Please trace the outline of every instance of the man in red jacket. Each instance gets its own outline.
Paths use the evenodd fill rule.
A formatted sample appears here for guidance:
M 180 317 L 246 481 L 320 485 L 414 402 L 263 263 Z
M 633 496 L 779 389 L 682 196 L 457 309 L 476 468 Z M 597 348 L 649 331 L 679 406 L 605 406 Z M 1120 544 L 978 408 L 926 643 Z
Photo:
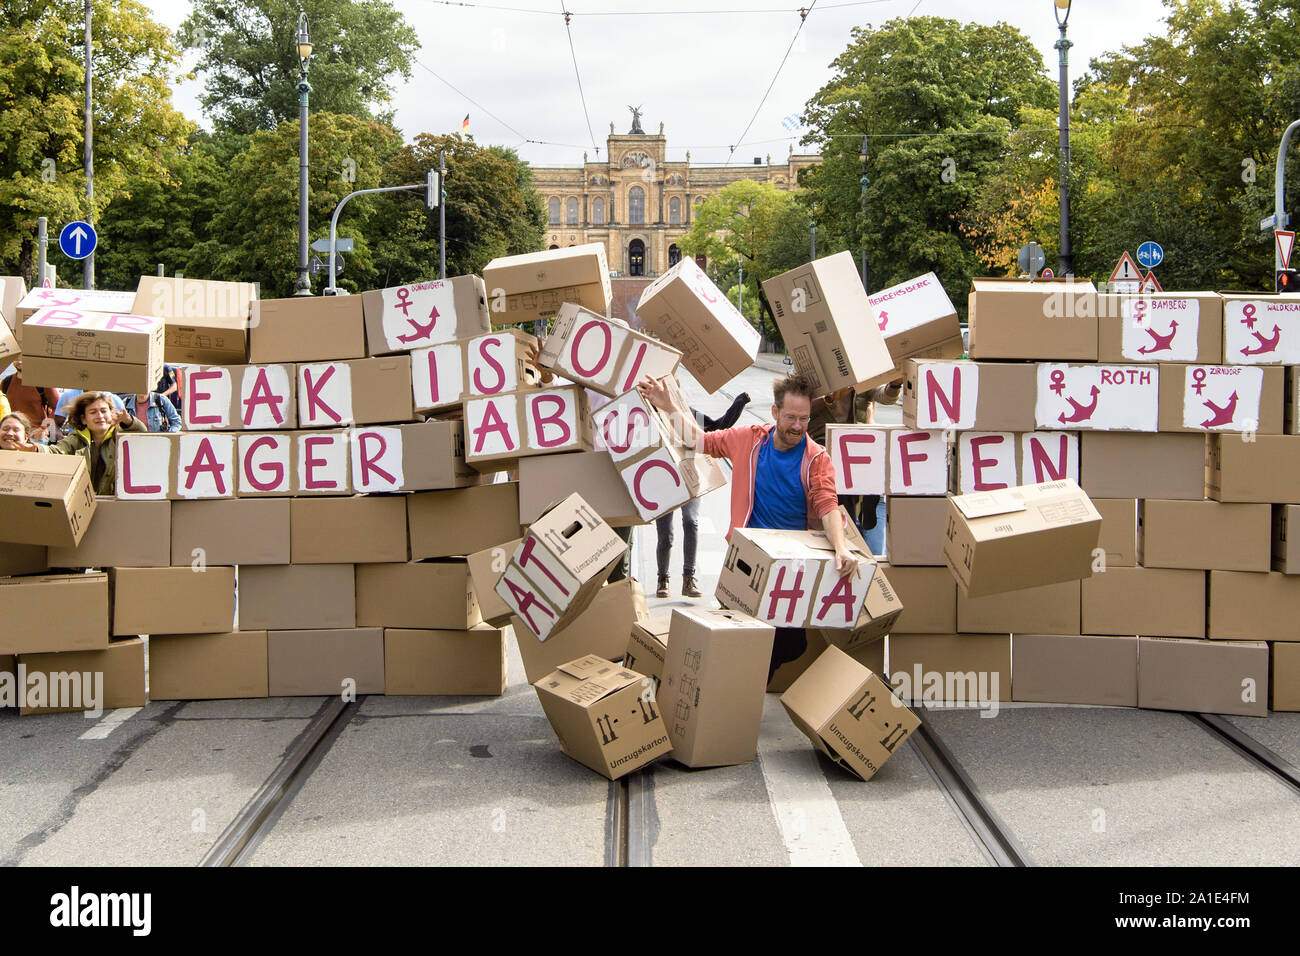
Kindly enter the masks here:
M 647 377 L 637 386 L 646 400 L 672 417 L 687 446 L 732 461 L 731 518 L 727 538 L 737 526 L 786 530 L 823 529 L 835 551 L 837 571 L 843 576 L 858 573 L 858 561 L 847 546 L 835 488 L 835 471 L 826 450 L 806 434 L 811 415 L 812 390 L 806 379 L 796 373 L 774 383 L 773 424 L 747 425 L 705 433 L 687 408 L 678 407 L 671 391 L 661 382 Z M 781 664 L 798 658 L 806 648 L 806 636 L 802 628 L 778 628 L 768 680 Z

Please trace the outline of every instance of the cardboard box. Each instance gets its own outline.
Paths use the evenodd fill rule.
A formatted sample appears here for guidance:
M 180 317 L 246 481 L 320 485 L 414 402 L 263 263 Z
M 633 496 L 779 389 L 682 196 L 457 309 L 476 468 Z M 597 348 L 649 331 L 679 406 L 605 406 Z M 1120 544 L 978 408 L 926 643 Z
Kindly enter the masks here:
M 1208 628 L 1206 636 L 1211 639 L 1287 641 L 1297 636 L 1297 623 L 1300 619 L 1300 579 L 1275 572 L 1260 573 L 1225 571 L 1210 571 L 1209 577 Z
M 671 615 L 637 622 L 632 625 L 626 651 L 622 660 L 623 667 L 643 674 L 653 681 L 657 693 L 663 679 L 671 624 Z
M 1283 433 L 1290 435 L 1300 434 L 1300 366 L 1293 366 L 1284 368 L 1284 424 Z
M 288 566 L 249 566 L 239 568 L 239 621 L 242 628 L 273 630 L 311 628 L 318 629 L 357 627 L 356 580 L 354 565 L 332 564 L 310 565 L 301 564 Z
M 905 608 L 892 629 L 905 633 L 955 633 L 957 629 L 957 585 L 950 572 L 944 566 L 932 567 L 901 566 L 881 563 L 880 570 L 888 573 L 888 579 Z
M 867 594 L 855 624 L 851 629 L 840 627 L 817 629 L 827 644 L 835 646 L 854 656 L 862 649 L 883 639 L 894 627 L 904 611 L 904 605 L 882 568 L 877 566 L 869 584 Z
M 636 623 L 648 620 L 648 609 L 640 584 L 634 579 L 623 579 L 605 585 L 598 590 L 588 606 L 569 623 L 554 630 L 544 642 L 538 641 L 524 623 L 513 617 L 511 621 L 527 679 L 531 682 L 541 679 L 561 664 L 580 656 L 592 654 L 614 661 L 623 660 L 627 645 L 627 637 Z
M 250 330 L 249 356 L 252 363 L 298 363 L 363 358 L 367 355 L 363 311 L 363 296 L 313 296 L 262 300 L 259 304 L 259 321 Z
M 291 429 L 297 427 L 296 386 L 296 370 L 293 364 L 217 366 L 192 369 L 187 374 L 182 416 L 186 430 Z
M 544 712 L 566 755 L 612 780 L 633 772 L 667 754 L 672 749 L 666 727 L 651 691 L 652 683 L 644 676 L 594 654 L 568 662 L 533 684 Z
M 91 710 L 107 711 L 119 708 L 142 707 L 146 704 L 144 643 L 138 638 L 115 642 L 100 650 L 57 653 L 22 654 L 18 656 L 19 679 L 26 688 L 26 705 L 20 707 L 20 715 L 61 713 Z M 47 689 L 44 704 L 33 698 L 33 683 Z
M 467 463 L 481 471 L 497 471 L 526 456 L 573 451 L 591 450 L 593 446 L 587 398 L 584 390 L 577 386 L 561 386 L 542 389 L 527 389 L 468 399 L 463 403 L 465 430 L 465 458 Z
M 1272 645 L 1272 668 L 1270 690 L 1270 710 L 1275 711 L 1284 711 L 1293 712 L 1300 711 L 1300 643 L 1292 642 L 1277 642 Z
M 1082 433 L 1080 439 L 1080 485 L 1092 498 L 1157 498 L 1201 500 L 1205 495 L 1205 436 L 1192 434 L 1144 434 L 1091 432 Z
M 1206 633 L 1206 573 L 1195 570 L 1108 566 L 1106 571 L 1092 576 L 1081 583 L 1081 632 L 1092 635 L 1148 635 L 1195 638 L 1204 638 Z
M 1273 505 L 1272 513 L 1271 569 L 1287 574 L 1300 574 L 1300 505 Z
M 646 329 L 683 354 L 682 364 L 708 393 L 712 394 L 753 364 L 761 342 L 761 336 L 704 273 L 690 256 L 685 258 L 654 280 L 641 294 L 636 311 Z
M 1096 289 L 1090 281 L 1055 281 L 979 278 L 972 281 L 968 302 L 968 352 L 972 359 L 1008 359 L 1096 361 L 1098 356 L 1098 307 Z
M 775 627 L 810 627 L 854 629 L 878 565 L 866 549 L 846 542 L 859 559 L 861 576 L 841 577 L 835 568 L 835 552 L 823 532 L 737 528 L 731 533 L 715 596 L 724 607 L 738 610 Z
M 1138 702 L 1139 639 L 1135 636 L 1123 637 L 1015 633 L 1012 637 L 1014 667 L 1012 697 L 1016 701 L 1135 707 Z
M 531 456 L 519 459 L 519 521 L 526 524 L 534 520 L 569 494 L 577 491 L 607 523 L 614 527 L 625 527 L 642 523 L 637 507 L 608 450 L 593 450 L 584 452 Z
M 1266 504 L 1221 503 L 1216 501 L 1190 501 L 1147 499 L 1139 507 L 1139 563 L 1145 567 L 1267 572 L 1271 566 L 1272 523 L 1270 506 Z
M 266 630 L 242 630 L 228 633 L 151 637 L 149 644 L 149 697 L 153 701 L 173 700 L 264 698 L 268 696 L 268 640 Z
M 41 545 L 31 545 L 0 542 L 0 577 L 5 577 L 30 574 L 44 574 L 50 566 L 46 547 Z M 74 565 L 55 565 L 66 568 Z
M 1144 362 L 1180 362 L 1217 364 L 1223 361 L 1223 299 L 1215 292 L 1160 292 L 1137 295 L 1102 294 L 1098 296 L 1098 361 L 1103 363 Z
M 88 529 L 97 507 L 89 471 L 82 457 L 8 451 L 0 451 L 0 539 L 10 543 L 71 547 L 78 545 Z
M 496 587 L 497 594 L 507 603 L 530 634 L 543 641 L 577 617 L 590 603 L 629 546 L 577 494 L 573 494 L 530 525 Z
M 1034 408 L 1037 391 L 1037 366 L 1030 364 L 909 359 L 903 363 L 904 383 L 901 399 L 904 424 L 909 427 L 1007 432 L 1032 432 L 1036 428 Z
M 869 306 L 897 369 L 906 359 L 914 357 L 939 358 L 956 358 L 965 352 L 957 311 L 934 273 L 929 273 L 893 286 L 868 297 Z
M 947 527 L 948 501 L 946 497 L 898 496 L 887 498 L 886 552 L 892 566 L 922 565 L 943 566 L 943 544 Z
M 486 479 L 482 473 L 468 466 L 464 459 L 463 423 L 459 421 L 429 421 L 424 423 L 387 426 L 364 426 L 351 429 L 348 434 L 351 459 L 352 488 L 359 493 L 392 493 L 455 488 L 482 484 Z
M 1077 483 L 1065 480 L 950 498 L 943 556 L 967 598 L 1090 577 L 1101 528 L 1101 517 Z
M 245 499 L 176 502 L 172 507 L 171 564 L 188 566 L 199 558 L 213 565 L 282 565 L 290 563 L 290 501 L 286 499 Z
M 896 378 L 896 360 L 891 356 L 876 315 L 869 304 L 853 254 L 845 251 L 811 262 L 763 281 L 763 288 L 796 369 L 813 385 L 814 397 L 830 394 L 841 388 L 868 389 Z
M 289 493 L 295 496 L 348 495 L 360 490 L 354 487 L 352 465 L 363 449 L 368 457 L 374 454 L 373 439 L 366 440 L 364 449 L 353 445 L 350 432 L 332 429 L 289 432 L 289 444 L 275 442 L 255 451 L 252 445 L 245 446 L 248 457 L 239 462 L 240 480 L 260 471 L 263 479 L 255 484 L 250 479 L 249 483 L 260 493 L 257 484 L 280 486 L 281 467 L 287 469 Z M 382 476 L 370 470 L 369 477 L 382 483 Z
M 328 630 L 289 630 L 268 632 L 268 688 L 270 696 L 334 696 L 346 691 L 358 694 L 383 694 L 385 689 L 384 641 L 383 630 L 378 627 Z
M 564 303 L 541 349 L 539 364 L 570 381 L 612 398 L 630 391 L 647 375 L 656 379 L 673 375 L 683 356 L 679 350 L 632 329 L 619 319 L 610 319 L 571 303 Z
M 724 766 L 750 762 L 755 758 L 775 629 L 740 613 L 696 608 L 672 611 L 664 672 L 656 695 L 672 745 L 673 758 L 687 767 Z
M 406 495 L 411 556 L 412 560 L 466 555 L 520 537 L 519 485 L 516 481 Z
M 1269 646 L 1264 642 L 1203 641 L 1156 637 L 1140 637 L 1139 644 L 1138 706 L 1142 708 L 1263 717 L 1267 715 L 1265 693 L 1269 670 Z
M 511 608 L 495 593 L 495 585 L 504 571 L 516 547 L 520 544 L 522 539 L 516 538 L 471 554 L 466 559 L 473 588 L 483 622 L 496 628 L 510 624 Z
M 888 647 L 891 685 L 898 697 L 905 701 L 983 707 L 995 701 L 1011 701 L 1012 679 L 1011 635 L 933 634 L 890 634 Z
M 467 630 L 407 629 L 390 628 L 384 630 L 385 695 L 480 695 L 499 696 L 505 692 L 507 675 L 505 630 L 481 624 Z
M 895 697 L 879 676 L 837 648 L 827 649 L 781 697 L 781 702 L 796 726 L 828 757 L 865 781 L 870 779 L 920 724 L 920 720 Z
M 356 570 L 356 613 L 358 626 L 467 630 L 481 623 L 482 619 L 466 562 L 462 559 L 446 559 L 435 562 L 360 564 Z
M 123 432 L 116 435 L 118 463 L 116 491 L 118 499 L 159 500 L 165 498 L 190 500 L 230 498 L 234 496 L 237 482 L 236 435 L 231 432 L 182 432 L 176 433 Z
M 1080 634 L 1080 581 L 1067 581 L 1060 583 L 974 598 L 957 593 L 957 633 L 1043 633 L 1061 635 Z
M 1102 517 L 1102 528 L 1098 546 L 1104 554 L 1105 568 L 1137 566 L 1137 499 L 1127 498 L 1112 499 L 1092 498 L 1092 503 Z
M 20 324 L 16 317 L 16 311 L 19 304 L 28 294 L 24 278 L 20 276 L 0 276 L 0 323 L 16 338 Z M 17 353 L 18 345 L 16 340 L 11 347 L 15 350 L 7 356 L 11 359 Z M 43 290 L 49 293 L 55 290 Z
M 304 428 L 408 422 L 415 421 L 411 356 L 398 355 L 375 358 L 296 365 L 298 426 Z
M 165 319 L 165 359 L 170 363 L 210 365 L 247 363 L 249 326 L 259 301 L 256 286 L 250 283 L 142 276 L 129 313 Z
M 26 320 L 39 311 L 48 308 L 66 308 L 80 311 L 113 314 L 134 312 L 135 293 L 122 291 L 34 288 L 25 292 L 14 307 L 12 313 L 6 313 L 6 320 L 21 346 L 23 336 L 22 327 Z M 5 304 L 11 301 L 12 280 L 6 279 Z
M 63 308 L 47 308 L 37 312 L 25 321 L 26 348 L 23 354 L 23 378 L 24 384 L 143 394 L 155 389 L 163 371 L 163 322 L 156 317 L 122 314 L 107 314 Z
M 77 547 L 57 547 L 49 549 L 49 561 L 52 566 L 64 568 L 95 568 L 126 567 L 147 568 L 168 567 L 171 563 L 171 519 L 172 503 L 166 500 L 150 501 L 119 500 L 113 497 L 98 497 L 93 521 Z
M 410 351 L 491 331 L 484 280 L 474 274 L 442 280 L 432 280 L 401 286 L 363 292 L 360 299 L 364 313 L 368 354 L 373 356 Z
M 604 243 L 588 243 L 566 248 L 495 258 L 485 266 L 482 273 L 487 292 L 490 318 L 493 326 L 524 323 L 557 316 L 561 305 L 568 302 L 602 313 L 610 309 L 611 287 Z
M 1208 436 L 1206 478 L 1207 497 L 1220 501 L 1237 502 L 1300 503 L 1300 484 L 1294 477 L 1300 473 L 1300 436 L 1278 435 L 1241 436 L 1216 434 Z
M 6 607 L 4 627 L 0 631 L 0 654 L 19 654 L 68 651 L 101 650 L 108 646 L 110 631 L 110 610 L 108 574 L 102 573 L 56 574 L 0 579 L 0 606 Z
M 202 569 L 177 567 L 115 568 L 109 572 L 113 598 L 113 635 L 120 636 L 168 634 L 219 633 L 230 631 L 235 625 L 235 567 L 206 566 Z
M 357 496 L 348 498 L 294 498 L 290 504 L 291 562 L 295 564 L 349 564 L 403 562 L 409 560 L 407 534 L 406 496 Z
M 1223 352 L 1225 361 L 1241 365 L 1300 365 L 1300 296 L 1293 294 L 1268 295 L 1246 292 L 1226 292 L 1221 294 L 1223 305 Z
M 1029 484 L 1068 479 L 1078 482 L 1080 478 L 1080 432 L 1024 432 L 1018 436 L 1020 445 L 1019 484 Z
M 1076 432 L 1033 432 L 1023 433 L 970 431 L 958 433 L 954 449 L 952 485 L 956 493 L 964 494 L 1063 479 L 1079 481 L 1079 438 Z
M 873 425 L 826 423 L 825 447 L 834 469 L 837 495 L 885 494 L 888 489 L 888 447 L 892 429 Z
M 458 412 L 463 401 L 470 398 L 503 393 L 540 385 L 540 371 L 528 361 L 529 348 L 537 345 L 536 338 L 517 329 L 505 329 L 494 333 L 444 343 L 415 351 L 411 353 L 413 402 L 416 411 L 422 413 L 449 409 Z
M 1037 367 L 1037 396 L 1035 404 L 1036 428 L 1049 429 L 1156 432 L 1159 426 L 1160 389 L 1159 385 L 1161 366 L 1122 365 L 1106 366 L 1097 364 L 1079 365 L 1039 363 Z
M 950 487 L 952 446 L 951 433 L 937 430 L 919 430 L 904 427 L 890 429 L 888 433 L 888 495 L 893 496 L 917 495 L 930 496 L 946 494 Z
M 1234 365 L 1162 365 L 1160 369 L 1159 428 L 1161 432 L 1255 432 L 1259 434 L 1282 434 L 1284 414 L 1284 370 L 1280 367 L 1253 367 Z

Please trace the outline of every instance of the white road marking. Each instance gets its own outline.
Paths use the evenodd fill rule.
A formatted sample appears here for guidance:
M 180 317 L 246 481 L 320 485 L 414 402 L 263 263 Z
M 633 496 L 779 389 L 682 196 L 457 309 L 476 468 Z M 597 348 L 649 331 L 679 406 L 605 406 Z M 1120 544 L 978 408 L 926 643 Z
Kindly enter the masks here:
M 142 709 L 138 707 L 116 709 L 109 712 L 92 728 L 80 736 L 79 740 L 97 740 L 107 738 L 112 732 Z
M 766 695 L 758 748 L 759 763 L 772 807 L 792 866 L 861 866 L 854 844 L 821 769 L 812 743 L 792 724 L 780 703 L 778 695 Z

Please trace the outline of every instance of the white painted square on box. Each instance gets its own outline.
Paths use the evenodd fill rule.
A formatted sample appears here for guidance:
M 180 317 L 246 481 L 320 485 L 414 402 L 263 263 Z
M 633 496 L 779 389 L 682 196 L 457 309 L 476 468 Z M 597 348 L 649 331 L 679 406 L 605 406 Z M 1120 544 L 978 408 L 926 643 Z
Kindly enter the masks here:
M 401 491 L 404 487 L 403 458 L 403 431 L 395 427 L 366 427 L 349 430 L 349 441 L 351 460 L 352 490 L 356 493 L 380 493 Z
M 827 446 L 835 472 L 837 494 L 858 495 L 886 494 L 887 490 L 886 475 L 888 430 L 866 425 L 829 425 L 826 430 Z
M 297 436 L 297 492 L 302 493 L 345 492 L 348 487 L 349 444 L 346 431 L 324 431 L 313 433 L 305 433 Z
M 411 354 L 412 364 L 412 380 L 414 407 L 422 409 L 435 409 L 459 404 L 465 393 L 465 381 L 462 350 L 460 343 L 446 343 L 415 351 Z
M 516 395 L 511 393 L 501 396 L 494 396 L 468 400 L 464 403 L 465 411 L 465 440 L 466 458 L 517 454 L 521 446 L 521 436 Z
M 622 326 L 599 317 L 582 314 L 557 359 L 557 367 L 561 374 L 575 381 L 586 382 L 599 390 L 611 389 L 618 370 L 618 361 L 628 339 L 628 330 Z
M 660 446 L 663 442 L 657 419 L 638 391 L 634 389 L 608 402 L 591 415 L 596 448 L 608 451 L 615 463 L 634 457 L 649 448 Z
M 1031 484 L 1068 479 L 1079 482 L 1079 437 L 1077 432 L 1027 432 L 1021 434 L 1021 464 L 1019 484 Z
M 519 388 L 516 354 L 517 341 L 513 336 L 501 333 L 475 337 L 466 344 L 466 394 L 478 396 L 493 395 Z
M 830 558 L 824 562 L 814 599 L 810 609 L 809 626 L 840 629 L 852 629 L 856 624 L 877 567 L 875 563 L 860 564 L 861 576 L 853 575 L 842 577 L 836 572 L 834 559 Z
M 290 495 L 292 488 L 291 457 L 292 438 L 289 434 L 259 433 L 240 433 L 236 438 L 238 475 L 237 484 L 240 493 L 279 494 Z
M 1264 372 L 1262 368 L 1255 366 L 1206 366 L 1194 365 L 1185 367 L 1183 426 L 1211 431 L 1245 432 L 1258 430 Z
M 116 496 L 121 499 L 140 500 L 159 500 L 168 498 L 173 468 L 172 457 L 175 441 L 161 434 L 122 433 L 118 441 L 117 455 Z
M 1195 299 L 1150 299 L 1126 297 L 1121 304 L 1122 326 L 1121 354 L 1124 358 L 1132 361 L 1193 362 L 1198 358 L 1199 344 L 1199 301 Z
M 527 448 L 536 451 L 554 451 L 573 445 L 578 439 L 578 393 L 574 388 L 522 392 L 527 422 Z
M 979 365 L 972 362 L 926 362 L 918 365 L 916 413 L 916 428 L 969 429 L 974 427 L 979 395 Z
M 963 432 L 958 435 L 959 486 L 958 493 L 963 494 L 1014 487 L 1018 484 L 1017 460 L 1018 456 L 1014 434 L 1003 432 Z
M 351 368 L 345 361 L 298 365 L 298 422 L 301 427 L 326 427 L 353 424 L 352 402 Z
M 178 444 L 177 494 L 186 499 L 226 498 L 234 496 L 235 468 L 235 443 L 233 434 L 190 434 L 180 433 Z
M 230 415 L 233 389 L 232 376 L 228 368 L 214 367 L 201 369 L 187 375 L 185 383 L 184 428 L 189 431 L 231 428 Z
M 247 367 L 242 377 L 237 413 L 244 428 L 279 428 L 292 427 L 295 423 L 288 420 L 294 385 L 291 372 L 292 366 L 284 365 Z
M 506 569 L 495 588 L 497 594 L 525 624 L 528 630 L 540 641 L 544 641 L 549 637 L 560 612 L 553 608 L 539 588 L 512 563 Z M 521 640 L 530 639 L 525 635 L 518 635 Z
M 1159 367 L 1154 365 L 1071 365 L 1056 363 L 1042 363 L 1038 365 L 1035 415 L 1038 428 L 1073 430 L 1118 430 L 1153 432 L 1157 430 L 1159 401 Z
M 890 494 L 915 495 L 943 495 L 947 493 L 949 474 L 947 447 L 944 432 L 938 430 L 894 429 L 889 432 L 890 445 L 888 461 Z
M 755 617 L 778 627 L 802 627 L 806 624 L 821 562 L 802 558 L 772 560 L 764 585 Z
M 629 491 L 643 521 L 650 521 L 687 502 L 690 497 L 689 488 L 676 459 L 667 448 L 661 448 L 655 452 L 621 469 L 620 474 Z
M 451 283 L 443 280 L 436 280 L 382 290 L 382 328 L 387 348 L 393 350 L 410 350 L 453 340 L 457 326 L 453 289 Z

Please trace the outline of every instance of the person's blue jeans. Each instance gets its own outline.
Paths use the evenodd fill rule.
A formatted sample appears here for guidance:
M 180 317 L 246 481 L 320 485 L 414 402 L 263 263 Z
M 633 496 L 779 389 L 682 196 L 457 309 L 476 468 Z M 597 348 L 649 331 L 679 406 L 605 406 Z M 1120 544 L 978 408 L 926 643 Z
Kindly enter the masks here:
M 882 495 L 877 505 L 876 512 L 876 526 L 863 532 L 864 538 L 873 555 L 879 558 L 884 557 L 885 547 L 886 498 Z
M 699 498 L 692 498 L 679 509 L 682 518 L 683 530 L 683 575 L 694 576 L 697 550 Z M 668 568 L 673 540 L 673 530 L 674 512 L 669 512 L 656 519 L 657 539 L 657 549 L 656 553 L 658 573 L 660 577 L 667 577 L 670 573 Z

